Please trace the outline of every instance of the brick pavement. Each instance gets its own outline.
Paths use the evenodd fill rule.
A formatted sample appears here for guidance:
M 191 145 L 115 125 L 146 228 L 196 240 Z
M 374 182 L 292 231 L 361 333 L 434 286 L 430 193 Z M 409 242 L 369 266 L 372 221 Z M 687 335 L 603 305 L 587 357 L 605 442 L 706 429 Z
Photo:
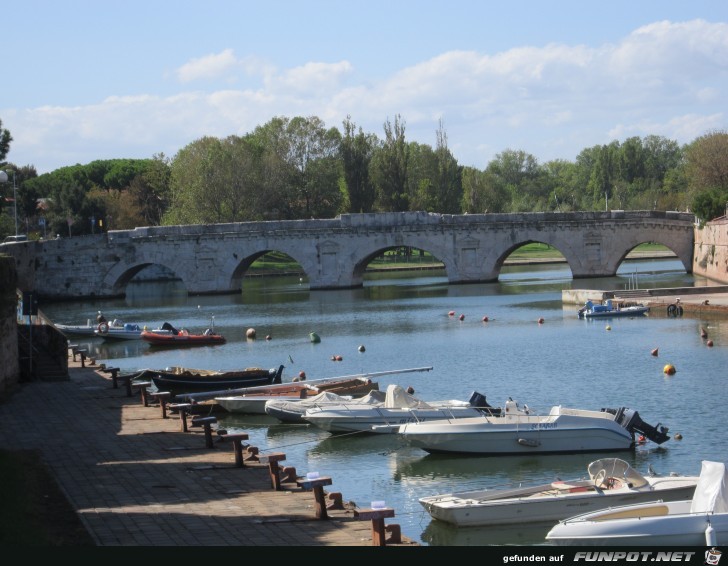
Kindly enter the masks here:
M 164 420 L 159 406 L 144 407 L 138 396 L 127 397 L 124 386 L 114 389 L 111 380 L 88 365 L 69 360 L 69 382 L 27 382 L 0 404 L 0 447 L 10 450 L 39 450 L 98 546 L 372 546 L 372 522 L 356 520 L 349 504 L 327 511 L 328 519 L 315 519 L 314 494 L 288 482 L 280 492 L 272 489 L 267 467 L 248 461 L 243 469 L 236 467 L 232 443 L 215 441 L 213 448 L 207 448 L 202 428 L 191 428 L 184 434 L 176 414 Z M 405 539 L 398 546 L 417 545 Z

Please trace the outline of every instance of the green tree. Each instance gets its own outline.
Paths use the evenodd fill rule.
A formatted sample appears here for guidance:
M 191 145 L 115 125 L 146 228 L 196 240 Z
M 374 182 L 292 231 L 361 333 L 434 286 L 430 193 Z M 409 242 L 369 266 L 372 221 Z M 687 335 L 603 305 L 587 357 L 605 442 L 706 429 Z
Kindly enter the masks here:
M 365 134 L 360 127 L 356 131 L 356 125 L 351 121 L 351 117 L 347 116 L 343 123 L 343 132 L 340 149 L 344 179 L 347 191 L 348 201 L 348 211 L 354 213 L 367 213 L 372 211 L 376 196 L 375 189 L 370 177 L 369 169 L 373 154 L 378 144 L 377 138 L 372 134 Z
M 13 140 L 10 132 L 2 127 L 2 121 L 0 118 L 0 166 L 5 166 L 5 159 L 10 150 L 10 145 Z
M 462 177 L 462 168 L 449 150 L 447 136 L 441 120 L 436 135 L 437 139 L 435 153 L 437 161 L 436 194 L 436 207 L 435 211 L 450 214 L 461 214 L 461 203 L 463 194 Z
M 728 202 L 728 132 L 720 130 L 714 130 L 696 139 L 685 148 L 685 172 L 694 213 L 703 221 L 707 221 L 717 217 L 725 215 L 726 206 Z
M 405 124 L 400 116 L 396 114 L 393 125 L 389 118 L 384 124 L 385 137 L 381 146 L 375 153 L 372 159 L 371 175 L 377 191 L 378 210 L 400 212 L 409 210 L 410 197 L 407 191 L 408 184 L 409 148 L 405 138 Z

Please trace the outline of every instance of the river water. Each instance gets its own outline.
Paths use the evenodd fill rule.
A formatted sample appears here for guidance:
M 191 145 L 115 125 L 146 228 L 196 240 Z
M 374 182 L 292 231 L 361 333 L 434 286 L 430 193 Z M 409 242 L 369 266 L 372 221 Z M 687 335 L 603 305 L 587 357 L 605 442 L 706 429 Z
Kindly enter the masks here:
M 555 405 L 593 409 L 626 406 L 638 411 L 644 422 L 668 426 L 671 433 L 683 435 L 660 446 L 650 443 L 619 455 L 645 474 L 649 465 L 659 473 L 699 474 L 702 459 L 726 460 L 728 412 L 723 408 L 728 366 L 728 318 L 669 318 L 658 312 L 644 318 L 587 321 L 576 318 L 577 305 L 561 304 L 561 289 L 574 288 L 606 289 L 674 287 L 706 284 L 687 274 L 677 260 L 626 261 L 616 277 L 574 282 L 566 264 L 505 267 L 497 283 L 449 286 L 443 272 L 368 275 L 363 289 L 312 292 L 296 277 L 249 278 L 238 296 L 190 297 L 175 283 L 139 283 L 130 285 L 125 299 L 41 304 L 42 312 L 56 323 L 80 324 L 101 310 L 108 317 L 158 328 L 164 321 L 193 330 L 204 330 L 213 319 L 215 328 L 229 340 L 226 345 L 188 349 L 157 350 L 140 341 L 112 343 L 95 339 L 79 340 L 100 363 L 117 366 L 124 373 L 141 369 L 174 366 L 224 370 L 285 365 L 284 382 L 304 371 L 309 379 L 427 367 L 433 370 L 376 377 L 381 390 L 391 383 L 414 387 L 415 395 L 423 399 L 468 399 L 474 390 L 484 394 L 491 405 L 502 406 L 508 396 L 542 413 Z M 381 500 L 394 509 L 403 534 L 424 545 L 543 545 L 548 527 L 477 528 L 456 529 L 431 521 L 418 502 L 418 497 L 452 491 L 585 477 L 587 465 L 599 455 L 476 457 L 431 455 L 403 444 L 396 435 L 362 435 L 332 436 L 309 425 L 283 425 L 267 417 L 220 415 L 220 427 L 244 429 L 261 452 L 283 451 L 300 476 L 312 470 L 333 477 L 331 489 L 362 508 Z M 714 345 L 709 347 L 699 333 L 705 327 Z M 678 371 L 669 377 L 662 370 L 669 363 Z M 321 336 L 320 344 L 309 341 L 310 331 Z M 245 338 L 249 328 L 256 329 L 257 339 Z

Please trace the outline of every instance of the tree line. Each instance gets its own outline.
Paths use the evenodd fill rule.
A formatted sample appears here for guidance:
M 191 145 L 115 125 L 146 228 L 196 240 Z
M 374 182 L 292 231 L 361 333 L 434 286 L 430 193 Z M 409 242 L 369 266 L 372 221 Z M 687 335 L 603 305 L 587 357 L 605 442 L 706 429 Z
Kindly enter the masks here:
M 366 132 L 347 117 L 340 128 L 328 127 L 317 117 L 275 117 L 244 136 L 204 137 L 191 142 L 171 158 L 160 153 L 148 159 L 112 159 L 68 166 L 39 176 L 32 164 L 21 167 L 5 162 L 13 138 L 0 124 L 0 166 L 16 184 L 18 220 L 24 231 L 42 237 L 78 235 L 141 226 L 219 223 L 285 219 L 332 218 L 341 213 L 424 211 L 449 214 L 553 211 L 628 210 L 689 210 L 702 222 L 725 215 L 728 201 L 728 131 L 712 130 L 683 146 L 662 136 L 633 137 L 581 150 L 575 161 L 555 160 L 542 163 L 524 150 L 504 149 L 483 170 L 459 164 L 450 150 L 443 122 L 438 123 L 434 147 L 407 140 L 405 119 L 398 115 L 384 122 L 382 136 Z M 5 183 L 0 235 L 13 234 L 12 183 Z

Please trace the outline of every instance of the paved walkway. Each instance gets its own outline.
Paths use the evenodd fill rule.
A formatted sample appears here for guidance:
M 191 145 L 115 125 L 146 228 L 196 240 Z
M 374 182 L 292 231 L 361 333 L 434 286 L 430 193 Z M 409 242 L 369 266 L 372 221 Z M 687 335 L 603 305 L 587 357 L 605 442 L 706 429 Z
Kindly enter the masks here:
M 293 483 L 284 484 L 282 492 L 273 490 L 266 465 L 248 462 L 244 468 L 235 467 L 235 457 L 231 442 L 220 442 L 213 432 L 213 448 L 208 448 L 201 427 L 182 432 L 180 419 L 174 414 L 165 419 L 159 406 L 144 407 L 138 396 L 128 397 L 124 386 L 114 389 L 111 381 L 93 367 L 69 360 L 70 382 L 36 382 L 24 384 L 0 405 L 0 448 L 11 450 L 38 449 L 98 546 L 372 546 L 372 523 L 356 519 L 344 493 L 342 507 L 327 510 L 328 519 L 316 519 L 313 492 L 300 489 Z M 396 517 L 385 521 L 388 527 L 396 523 Z M 331 491 L 335 493 L 336 477 L 332 479 Z M 296 462 L 284 462 L 280 466 L 295 466 Z M 326 491 L 326 502 L 334 501 Z M 402 545 L 416 545 L 405 539 Z

